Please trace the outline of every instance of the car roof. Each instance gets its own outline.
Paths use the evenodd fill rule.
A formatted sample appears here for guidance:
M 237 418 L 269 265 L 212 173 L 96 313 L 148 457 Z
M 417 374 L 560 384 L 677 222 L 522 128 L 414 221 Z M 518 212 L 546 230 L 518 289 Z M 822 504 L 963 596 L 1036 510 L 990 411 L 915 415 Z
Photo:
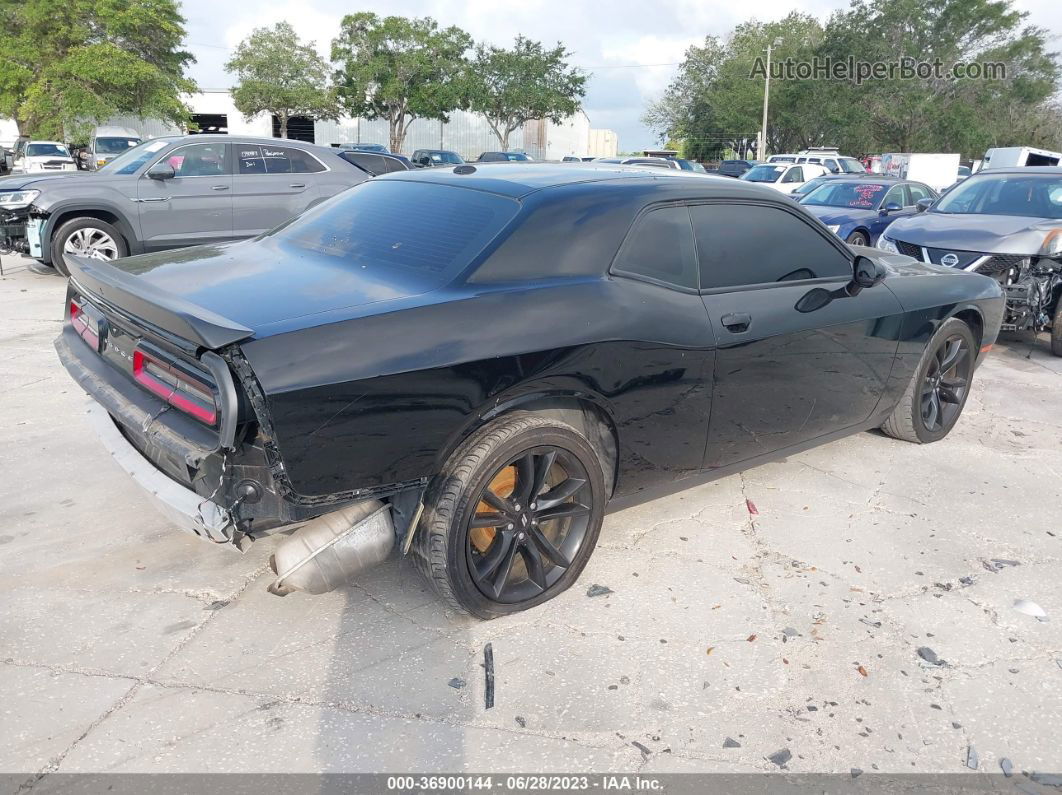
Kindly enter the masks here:
M 335 153 L 341 151 L 336 148 L 310 143 L 294 139 L 222 134 L 190 134 L 175 136 L 161 136 L 151 140 L 166 140 L 176 143 L 199 143 L 222 142 L 250 144 L 271 144 L 275 146 L 290 145 Z M 380 152 L 374 154 L 387 154 Z
M 677 186 L 684 183 L 688 186 L 701 189 L 710 184 L 710 193 L 739 196 L 774 197 L 775 191 L 748 183 L 741 183 L 730 178 L 674 169 L 656 170 L 597 162 L 558 164 L 535 162 L 529 165 L 514 166 L 506 163 L 468 164 L 451 168 L 419 169 L 414 171 L 394 172 L 374 178 L 378 180 L 401 180 L 450 185 L 488 192 L 516 199 L 538 192 L 576 184 L 613 183 L 621 181 L 628 185 L 639 179 L 647 186 L 659 184 L 658 180 L 671 180 Z
M 26 142 L 27 145 L 38 144 L 52 144 L 66 147 L 66 144 L 59 141 L 43 139 L 28 139 Z
M 1024 167 L 1017 167 L 995 168 L 984 169 L 973 174 L 971 176 L 987 175 L 1020 174 L 1049 175 L 1054 176 L 1062 175 L 1062 166 L 1028 166 Z

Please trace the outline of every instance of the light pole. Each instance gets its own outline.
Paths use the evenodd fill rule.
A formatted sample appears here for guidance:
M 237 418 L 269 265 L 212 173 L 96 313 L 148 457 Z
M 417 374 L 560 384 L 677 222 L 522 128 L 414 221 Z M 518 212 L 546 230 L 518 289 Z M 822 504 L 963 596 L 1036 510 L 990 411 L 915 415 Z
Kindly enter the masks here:
M 757 157 L 761 161 L 766 159 L 767 133 L 767 126 L 769 95 L 770 75 L 772 48 L 782 44 L 782 37 L 777 37 L 773 42 L 768 44 L 766 51 L 767 56 L 762 121 L 760 136 L 758 144 Z

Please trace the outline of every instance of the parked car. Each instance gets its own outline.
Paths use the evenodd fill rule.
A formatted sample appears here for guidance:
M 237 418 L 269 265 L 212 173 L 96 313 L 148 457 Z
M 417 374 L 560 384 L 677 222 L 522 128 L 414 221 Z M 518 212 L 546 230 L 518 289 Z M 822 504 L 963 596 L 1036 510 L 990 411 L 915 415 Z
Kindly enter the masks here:
M 901 252 L 918 260 L 990 276 L 999 282 L 1006 291 L 1007 301 L 1003 331 L 1051 331 L 1052 353 L 1062 357 L 1062 170 L 1058 167 L 1020 167 L 979 171 L 951 189 L 934 203 L 924 202 L 927 211 L 912 218 L 902 219 L 891 225 L 878 242 L 879 249 Z
M 306 523 L 273 550 L 273 593 L 325 592 L 393 551 L 406 549 L 433 586 L 453 607 L 489 619 L 545 602 L 575 583 L 594 547 L 605 511 L 669 493 L 871 427 L 918 444 L 946 437 L 962 411 L 976 366 L 995 340 L 1004 303 L 998 282 L 867 249 L 851 250 L 790 199 L 756 184 L 672 172 L 542 165 L 412 170 L 375 178 L 254 240 L 104 262 L 75 257 L 57 351 L 68 372 L 95 400 L 89 416 L 115 460 L 186 528 L 219 544 L 247 545 L 293 524 Z M 484 318 L 505 318 L 484 333 Z
M 782 162 L 776 162 L 757 165 L 743 174 L 739 179 L 766 185 L 780 192 L 787 194 L 791 193 L 806 181 L 829 173 L 823 166 L 808 164 L 799 165 Z
M 413 152 L 411 159 L 414 166 L 419 167 L 431 167 L 463 164 L 466 161 L 457 153 L 449 150 L 433 149 L 420 149 Z
M 405 171 L 414 167 L 412 162 L 404 156 L 396 154 L 357 150 L 343 150 L 339 152 L 339 157 L 363 170 L 371 176 L 375 176 L 396 171 Z
M 800 153 L 772 155 L 767 159 L 767 163 L 788 163 L 801 164 L 808 163 L 824 166 L 830 173 L 841 174 L 856 174 L 865 173 L 866 169 L 856 158 L 842 156 L 831 150 L 805 150 Z
M 720 165 L 718 171 L 720 175 L 737 178 L 741 176 L 759 162 L 754 160 L 737 159 L 735 160 L 723 160 Z
M 816 216 L 834 233 L 851 245 L 865 246 L 874 245 L 888 226 L 899 219 L 923 211 L 918 202 L 925 200 L 935 200 L 938 196 L 932 189 L 921 183 L 875 176 L 874 178 L 836 178 L 827 180 L 813 191 L 801 198 L 800 203 Z
M 504 152 L 494 151 L 492 152 L 484 152 L 479 155 L 476 162 L 529 162 L 533 159 L 525 153 L 521 152 Z
M 95 172 L 75 174 L 40 172 L 0 178 L 0 207 L 6 212 L 6 223 L 19 250 L 64 274 L 68 273 L 67 256 L 78 255 L 104 259 L 205 243 L 215 243 L 258 235 L 368 177 L 365 172 L 343 159 L 336 150 L 295 141 L 223 135 L 195 135 L 153 139 L 128 150 Z
M 136 131 L 128 128 L 114 127 L 96 127 L 90 145 L 91 168 L 99 169 L 118 155 L 140 144 L 143 140 Z
M 654 157 L 638 157 L 606 157 L 596 158 L 594 162 L 617 165 L 627 165 L 638 166 L 671 170 L 681 170 L 681 168 L 674 158 Z
M 345 150 L 383 153 L 390 153 L 389 148 L 383 144 L 369 143 L 340 143 L 337 148 Z
M 61 142 L 51 141 L 32 140 L 23 138 L 18 140 L 14 153 L 13 160 L 12 172 L 29 174 L 71 171 L 77 171 L 77 166 L 71 153 L 67 146 Z

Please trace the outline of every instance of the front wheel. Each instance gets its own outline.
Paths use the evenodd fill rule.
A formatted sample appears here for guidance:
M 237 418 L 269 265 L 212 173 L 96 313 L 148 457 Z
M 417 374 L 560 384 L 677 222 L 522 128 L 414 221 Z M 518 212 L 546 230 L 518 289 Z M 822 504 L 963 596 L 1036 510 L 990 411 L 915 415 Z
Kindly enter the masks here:
M 911 381 L 892 414 L 881 427 L 884 432 L 892 437 L 916 443 L 936 442 L 948 434 L 959 418 L 969 394 L 976 359 L 977 343 L 969 326 L 961 320 L 952 318 L 944 322 L 930 340 Z
M 413 552 L 418 568 L 452 607 L 484 619 L 518 612 L 549 600 L 574 584 L 595 546 L 603 516 L 606 497 L 601 463 L 585 438 L 572 427 L 558 421 L 528 414 L 515 414 L 490 423 L 461 445 L 430 485 L 425 496 L 425 510 L 414 539 Z
M 863 232 L 855 231 L 847 237 L 846 241 L 849 245 L 858 246 L 869 246 L 869 241 L 867 237 Z
M 54 267 L 64 276 L 69 276 L 70 268 L 64 257 L 77 256 L 93 259 L 112 260 L 128 255 L 128 250 L 125 240 L 115 226 L 99 219 L 88 217 L 83 217 L 70 220 L 62 224 L 55 233 L 52 244 L 52 259 Z

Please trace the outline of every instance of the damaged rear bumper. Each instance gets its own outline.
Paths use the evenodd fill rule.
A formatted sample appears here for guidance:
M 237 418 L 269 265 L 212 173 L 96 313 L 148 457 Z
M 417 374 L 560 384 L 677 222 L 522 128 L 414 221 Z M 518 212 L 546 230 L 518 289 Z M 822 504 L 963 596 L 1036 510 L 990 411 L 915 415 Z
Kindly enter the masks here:
M 119 430 L 107 410 L 95 401 L 91 401 L 85 414 L 104 446 L 114 459 L 152 498 L 158 510 L 180 529 L 216 543 L 232 543 L 236 535 L 236 528 L 228 511 L 216 503 L 179 484 L 160 471 L 131 444 Z

